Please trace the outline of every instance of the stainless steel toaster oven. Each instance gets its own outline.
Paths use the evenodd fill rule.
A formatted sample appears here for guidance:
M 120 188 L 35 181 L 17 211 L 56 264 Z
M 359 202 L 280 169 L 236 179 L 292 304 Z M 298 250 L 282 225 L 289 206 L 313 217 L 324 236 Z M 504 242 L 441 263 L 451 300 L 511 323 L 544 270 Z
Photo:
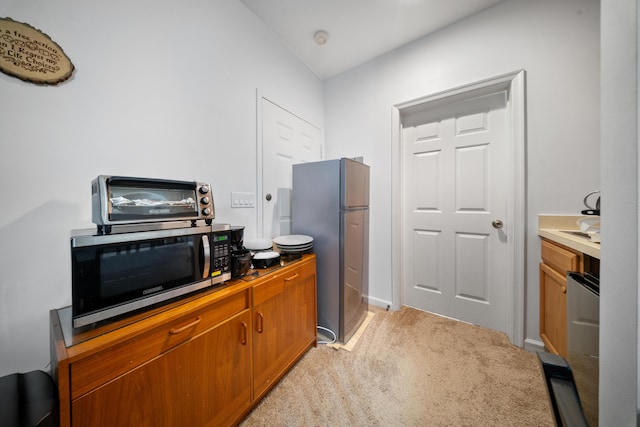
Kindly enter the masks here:
M 92 181 L 92 220 L 98 227 L 98 231 L 110 234 L 112 225 L 143 223 L 165 221 L 179 221 L 190 220 L 194 222 L 198 220 L 204 220 L 209 226 L 215 217 L 215 211 L 211 187 L 206 183 L 194 181 L 182 181 L 146 178 L 100 175 Z

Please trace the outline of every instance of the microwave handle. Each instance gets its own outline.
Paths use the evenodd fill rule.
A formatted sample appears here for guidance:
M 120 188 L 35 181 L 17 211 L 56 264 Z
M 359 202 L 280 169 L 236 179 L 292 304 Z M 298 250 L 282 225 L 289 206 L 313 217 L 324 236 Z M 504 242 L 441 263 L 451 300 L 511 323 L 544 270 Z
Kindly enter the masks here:
M 204 279 L 208 278 L 210 269 L 210 248 L 209 239 L 207 235 L 202 235 L 201 241 L 202 241 L 203 250 L 204 254 L 204 263 L 202 277 Z

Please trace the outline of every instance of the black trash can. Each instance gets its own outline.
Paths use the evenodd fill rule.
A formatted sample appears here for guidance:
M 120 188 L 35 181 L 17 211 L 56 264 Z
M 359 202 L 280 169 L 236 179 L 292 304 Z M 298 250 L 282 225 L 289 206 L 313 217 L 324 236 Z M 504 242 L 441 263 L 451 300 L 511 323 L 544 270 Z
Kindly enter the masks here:
M 42 371 L 32 371 L 27 373 L 15 373 L 0 378 L 0 426 L 7 427 L 53 427 L 58 426 L 57 394 L 55 383 L 49 374 Z

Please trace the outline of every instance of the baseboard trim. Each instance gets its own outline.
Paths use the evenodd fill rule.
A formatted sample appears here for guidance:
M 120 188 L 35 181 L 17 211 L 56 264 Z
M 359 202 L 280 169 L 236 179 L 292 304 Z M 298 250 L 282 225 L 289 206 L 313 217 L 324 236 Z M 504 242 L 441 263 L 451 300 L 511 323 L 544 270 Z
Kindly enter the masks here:
M 369 296 L 368 299 L 368 303 L 375 306 L 387 309 L 387 310 L 392 309 L 393 309 L 392 304 L 390 301 L 388 301 L 376 298 Z M 396 310 L 393 311 L 397 311 L 397 308 Z
M 546 351 L 545 347 L 543 342 L 540 341 L 527 338 L 524 342 L 524 349 L 527 351 L 531 352 Z

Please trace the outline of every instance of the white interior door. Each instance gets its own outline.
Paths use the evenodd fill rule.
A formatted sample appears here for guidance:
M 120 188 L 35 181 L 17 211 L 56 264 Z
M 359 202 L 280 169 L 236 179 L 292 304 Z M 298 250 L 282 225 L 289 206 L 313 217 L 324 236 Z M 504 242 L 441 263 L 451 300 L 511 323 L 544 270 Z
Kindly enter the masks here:
M 497 93 L 451 102 L 441 102 L 439 106 L 417 109 L 402 117 L 402 180 L 403 184 L 402 243 L 402 280 L 403 304 L 508 333 L 512 330 L 508 298 L 509 292 L 507 243 L 510 238 L 510 224 L 506 223 L 509 192 L 509 180 L 506 108 L 507 92 L 503 90 Z
M 266 99 L 261 97 L 262 109 L 262 206 L 262 238 L 270 238 L 290 234 L 291 228 L 291 208 L 292 166 L 297 163 L 314 161 L 322 159 L 321 130 Z

